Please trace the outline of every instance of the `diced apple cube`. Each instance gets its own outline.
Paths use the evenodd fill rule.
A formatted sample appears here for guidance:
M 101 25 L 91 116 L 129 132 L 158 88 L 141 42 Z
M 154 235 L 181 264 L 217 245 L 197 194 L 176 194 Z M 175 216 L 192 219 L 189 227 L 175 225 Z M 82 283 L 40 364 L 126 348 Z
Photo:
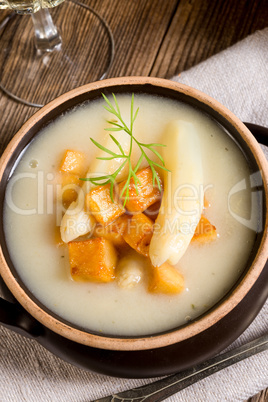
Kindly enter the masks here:
M 161 192 L 158 187 L 157 182 L 153 183 L 153 176 L 151 168 L 147 167 L 137 172 L 138 181 L 137 184 L 138 193 L 137 194 L 134 178 L 133 180 L 133 176 L 130 181 L 129 188 L 129 198 L 125 205 L 126 209 L 131 212 L 142 212 L 161 198 Z M 122 192 L 126 182 L 125 181 L 120 183 L 117 187 L 117 191 L 118 195 L 124 204 L 125 191 L 122 196 Z M 162 188 L 162 183 L 160 177 L 158 176 L 160 182 Z
M 202 214 L 199 222 L 197 226 L 193 237 L 192 240 L 194 242 L 204 243 L 215 240 L 217 237 L 217 231 L 215 226 L 211 224 L 207 218 L 203 215 Z
M 165 263 L 158 267 L 151 266 L 151 269 L 149 275 L 149 283 L 148 288 L 149 292 L 156 293 L 173 294 L 177 294 L 181 292 L 184 288 L 184 279 L 181 273 L 174 267 L 167 263 Z
M 110 194 L 110 184 L 105 185 L 97 187 L 90 191 L 86 196 L 86 208 L 93 214 L 97 221 L 103 225 L 107 225 L 113 221 L 117 218 L 125 213 L 125 210 L 116 200 L 112 201 Z
M 123 235 L 124 240 L 134 249 L 139 253 L 145 256 L 149 256 L 149 247 L 150 243 L 153 233 L 153 221 L 142 213 L 135 215 L 129 220 L 126 228 Z
M 105 226 L 98 224 L 96 225 L 93 236 L 98 237 L 103 237 L 111 241 L 115 246 L 119 246 L 121 247 L 127 244 L 123 237 L 123 234 L 127 226 L 129 217 L 128 215 L 124 214 L 111 223 Z
M 92 239 L 81 241 L 73 241 L 68 243 L 71 274 L 72 278 L 77 281 L 107 282 L 114 280 L 115 276 L 115 270 L 117 259 L 117 253 L 112 243 L 108 240 L 104 238 L 92 238 Z
M 85 154 L 82 152 L 77 151 L 73 150 L 66 150 L 60 166 L 60 171 L 62 172 L 71 173 L 80 177 L 84 177 L 87 167 Z

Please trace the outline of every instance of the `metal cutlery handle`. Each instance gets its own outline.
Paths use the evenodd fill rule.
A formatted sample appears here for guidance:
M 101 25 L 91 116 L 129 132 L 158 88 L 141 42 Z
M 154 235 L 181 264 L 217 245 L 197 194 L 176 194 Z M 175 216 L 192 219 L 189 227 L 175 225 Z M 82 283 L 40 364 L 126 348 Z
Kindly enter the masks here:
M 93 401 L 91 402 L 159 402 L 200 380 L 205 378 L 225 368 L 253 355 L 268 349 L 268 335 L 265 335 L 251 342 L 227 352 L 219 355 L 190 369 L 184 371 L 161 379 L 150 384 L 112 395 Z

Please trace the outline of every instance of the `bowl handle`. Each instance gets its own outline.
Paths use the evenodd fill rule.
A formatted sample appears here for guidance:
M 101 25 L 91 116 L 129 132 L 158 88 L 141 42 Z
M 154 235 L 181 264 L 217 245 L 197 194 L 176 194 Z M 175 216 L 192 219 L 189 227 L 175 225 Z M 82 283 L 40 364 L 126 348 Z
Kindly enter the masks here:
M 36 320 L 24 309 L 17 303 L 13 303 L 6 300 L 0 297 L 0 324 L 26 337 L 35 338 L 39 336 L 44 333 L 44 327 Z
M 246 122 L 243 123 L 246 125 L 246 126 L 251 132 L 258 142 L 264 145 L 268 146 L 268 128 L 254 124 Z
M 21 306 L 11 294 L 0 276 L 0 287 L 4 294 L 4 296 L 13 301 L 9 301 L 1 297 L 0 298 L 0 324 L 26 337 L 31 338 L 35 338 L 39 336 L 45 332 L 44 326 L 36 320 Z

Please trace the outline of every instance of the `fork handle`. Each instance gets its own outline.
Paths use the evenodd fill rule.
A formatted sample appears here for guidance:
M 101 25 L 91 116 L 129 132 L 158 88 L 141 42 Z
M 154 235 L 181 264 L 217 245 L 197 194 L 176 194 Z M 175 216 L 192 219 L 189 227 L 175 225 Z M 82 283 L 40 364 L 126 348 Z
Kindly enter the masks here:
M 225 353 L 219 355 L 190 369 L 184 371 L 164 378 L 144 386 L 133 389 L 92 401 L 93 402 L 159 402 L 164 400 L 170 396 L 195 383 L 225 368 L 253 355 L 268 349 L 268 334 L 261 337 L 244 345 Z

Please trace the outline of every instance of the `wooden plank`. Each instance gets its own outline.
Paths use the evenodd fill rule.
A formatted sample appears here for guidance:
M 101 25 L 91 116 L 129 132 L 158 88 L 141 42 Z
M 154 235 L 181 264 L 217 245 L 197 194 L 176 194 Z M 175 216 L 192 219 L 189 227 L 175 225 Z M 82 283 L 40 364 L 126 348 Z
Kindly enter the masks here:
M 153 65 L 156 56 L 177 5 L 177 0 L 161 1 L 163 0 L 139 0 L 135 1 L 129 0 L 84 0 L 84 3 L 89 5 L 106 19 L 113 33 L 115 42 L 115 57 L 109 76 L 138 75 L 148 75 Z M 0 151 L 2 152 L 11 138 L 21 126 L 25 120 L 31 116 L 37 109 L 21 105 L 8 97 L 0 90 L 1 124 L 1 133 Z M 0 10 L 0 24 L 8 13 L 8 12 Z M 53 85 L 53 77 L 50 86 Z
M 267 402 L 268 400 L 268 389 L 266 389 L 249 399 L 248 398 L 248 402 Z
M 115 59 L 111 70 L 109 74 L 110 77 L 136 75 L 148 76 L 151 70 L 160 46 L 177 6 L 177 0 L 170 0 L 166 1 L 160 0 L 139 0 L 135 1 L 129 0 L 119 0 L 112 2 L 108 2 L 106 12 L 104 7 L 102 7 L 104 15 L 109 23 L 115 38 Z
M 239 0 L 202 0 L 181 0 L 155 62 L 149 75 L 169 78 L 193 66 L 224 49 L 232 45 L 255 31 L 266 27 L 268 19 L 268 8 L 266 0 L 257 0 L 253 1 Z

